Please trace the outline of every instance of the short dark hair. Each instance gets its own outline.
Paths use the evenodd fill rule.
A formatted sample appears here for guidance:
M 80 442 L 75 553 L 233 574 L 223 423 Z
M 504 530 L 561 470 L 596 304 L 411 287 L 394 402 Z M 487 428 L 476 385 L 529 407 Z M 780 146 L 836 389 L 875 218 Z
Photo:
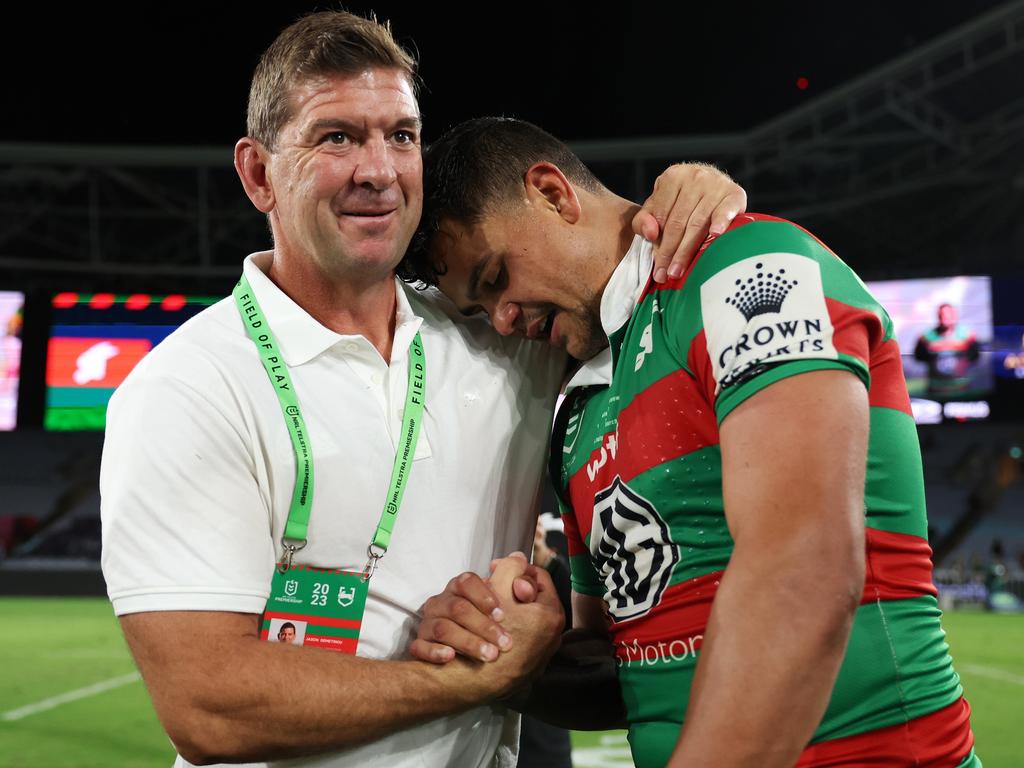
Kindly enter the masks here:
M 537 126 L 525 121 L 501 117 L 485 117 L 468 120 L 450 129 L 423 152 L 424 190 L 423 215 L 408 252 L 396 271 L 403 280 L 435 285 L 438 277 L 447 270 L 431 256 L 441 222 L 447 220 L 468 226 L 476 225 L 488 214 L 520 195 L 525 172 L 537 162 L 549 162 L 557 166 L 569 181 L 591 192 L 602 191 L 603 186 L 594 175 L 565 144 Z
M 284 622 L 279 628 L 279 634 L 288 628 L 293 629 L 291 630 L 296 631 L 296 626 L 291 622 Z
M 279 132 L 292 116 L 292 93 L 295 87 L 311 79 L 328 75 L 355 75 L 369 68 L 395 69 L 406 75 L 415 94 L 417 83 L 415 58 L 394 40 L 388 21 L 380 24 L 372 14 L 369 19 L 343 11 L 325 11 L 306 15 L 284 29 L 262 55 L 253 76 L 247 110 L 247 134 L 274 152 Z

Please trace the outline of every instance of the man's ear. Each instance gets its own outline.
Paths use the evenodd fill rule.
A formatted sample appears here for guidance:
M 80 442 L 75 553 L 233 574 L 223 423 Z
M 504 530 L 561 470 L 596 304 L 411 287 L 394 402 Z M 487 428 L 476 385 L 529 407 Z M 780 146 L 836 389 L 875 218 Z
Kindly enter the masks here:
M 244 137 L 236 143 L 234 151 L 234 164 L 246 194 L 257 209 L 265 214 L 269 214 L 275 206 L 275 198 L 271 182 L 269 167 L 269 153 L 261 143 L 250 137 Z
M 543 161 L 534 164 L 524 173 L 524 184 L 528 203 L 541 209 L 554 211 L 567 223 L 574 224 L 579 220 L 581 213 L 581 205 L 574 188 L 559 168 L 550 162 Z

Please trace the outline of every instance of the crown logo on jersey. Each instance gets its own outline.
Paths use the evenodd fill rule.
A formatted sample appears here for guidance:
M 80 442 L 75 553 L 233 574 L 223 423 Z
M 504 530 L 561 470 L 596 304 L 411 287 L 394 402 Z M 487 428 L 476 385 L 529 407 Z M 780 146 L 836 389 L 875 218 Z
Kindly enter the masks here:
M 742 313 L 747 321 L 758 315 L 779 312 L 785 299 L 789 293 L 798 283 L 796 279 L 790 280 L 785 275 L 786 270 L 781 268 L 774 272 L 765 271 L 763 263 L 756 263 L 756 273 L 746 279 L 736 279 L 735 284 L 736 290 L 734 295 L 725 299 L 725 303 L 732 305 Z

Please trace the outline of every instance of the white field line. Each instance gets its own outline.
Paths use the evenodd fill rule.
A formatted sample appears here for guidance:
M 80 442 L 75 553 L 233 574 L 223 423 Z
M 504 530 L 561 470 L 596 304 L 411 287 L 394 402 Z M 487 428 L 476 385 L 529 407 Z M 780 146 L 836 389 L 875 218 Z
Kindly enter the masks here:
M 0 719 L 7 721 L 16 721 L 37 713 L 55 708 L 63 704 L 97 695 L 101 693 L 139 681 L 141 677 L 137 671 L 133 673 L 116 677 L 45 699 L 41 701 L 2 713 Z
M 1001 669 L 973 664 L 958 665 L 963 671 L 980 676 L 1024 686 L 1024 676 L 1016 675 Z

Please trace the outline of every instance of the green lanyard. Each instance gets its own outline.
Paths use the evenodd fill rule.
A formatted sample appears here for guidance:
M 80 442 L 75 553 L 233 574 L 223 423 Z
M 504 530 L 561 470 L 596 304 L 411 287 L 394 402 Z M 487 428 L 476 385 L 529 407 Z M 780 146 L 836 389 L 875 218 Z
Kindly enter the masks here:
M 278 343 L 265 318 L 247 278 L 243 274 L 233 290 L 233 296 L 247 332 L 257 348 L 264 368 L 276 391 L 290 436 L 296 460 L 296 479 L 282 541 L 286 558 L 279 567 L 282 573 L 292 566 L 294 554 L 306 545 L 308 525 L 312 504 L 314 477 L 312 450 L 294 387 Z M 408 385 L 403 417 L 401 446 L 396 455 L 384 508 L 371 544 L 367 548 L 368 560 L 364 570 L 364 578 L 368 580 L 375 570 L 379 559 L 386 553 L 404 493 L 411 462 L 415 454 L 424 406 L 426 363 L 420 335 L 417 331 L 410 348 Z

